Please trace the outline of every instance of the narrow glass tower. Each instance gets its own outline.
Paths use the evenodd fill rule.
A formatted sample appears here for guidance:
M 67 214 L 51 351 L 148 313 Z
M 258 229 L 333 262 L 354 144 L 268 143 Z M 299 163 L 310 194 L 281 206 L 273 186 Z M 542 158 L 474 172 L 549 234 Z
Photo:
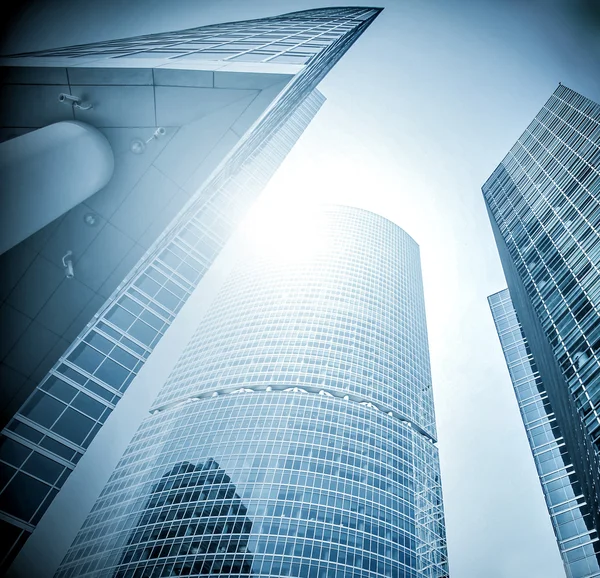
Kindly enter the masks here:
M 242 259 L 229 277 L 189 343 L 73 543 L 56 576 L 62 578 L 81 576 L 162 576 L 230 574 L 260 576 L 447 577 L 446 544 L 422 283 L 418 246 L 403 230 L 380 216 L 350 207 L 327 207 L 283 223 L 284 237 L 272 241 L 277 250 Z
M 600 105 L 560 84 L 553 94 L 482 188 L 514 308 L 543 383 L 549 406 L 558 425 L 569 457 L 568 462 L 576 474 L 579 492 L 590 511 L 582 541 L 588 540 L 588 534 L 594 537 L 596 555 L 600 561 L 598 534 L 600 527 Z M 576 576 L 598 576 L 584 573 Z
M 600 576 L 600 560 L 598 544 L 598 533 L 593 526 L 593 513 L 581 490 L 581 485 L 563 436 L 562 427 L 558 422 L 549 400 L 548 395 L 511 300 L 509 292 L 505 289 L 489 297 L 488 299 L 530 445 L 562 559 L 568 578 L 591 578 Z

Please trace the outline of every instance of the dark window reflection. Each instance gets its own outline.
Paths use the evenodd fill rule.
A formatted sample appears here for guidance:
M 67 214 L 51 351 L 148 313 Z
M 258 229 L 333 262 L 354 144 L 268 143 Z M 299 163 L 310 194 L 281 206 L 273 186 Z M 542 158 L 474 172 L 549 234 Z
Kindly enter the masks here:
M 113 577 L 122 578 L 137 575 L 135 571 L 142 562 L 145 568 L 144 577 L 232 574 L 236 576 L 251 576 L 252 556 L 248 551 L 248 544 L 252 523 L 231 479 L 212 458 L 202 465 L 194 465 L 188 462 L 178 464 L 164 476 L 154 488 L 138 524 L 132 533 Z

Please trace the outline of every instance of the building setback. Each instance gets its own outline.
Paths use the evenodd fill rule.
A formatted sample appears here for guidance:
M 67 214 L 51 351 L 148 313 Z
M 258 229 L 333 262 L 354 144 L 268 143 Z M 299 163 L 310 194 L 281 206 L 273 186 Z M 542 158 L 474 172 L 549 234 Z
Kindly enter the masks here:
M 287 219 L 288 235 L 272 241 L 280 246 L 277 256 L 264 251 L 241 260 L 228 278 L 180 358 L 65 557 L 56 577 L 212 575 L 228 570 L 235 575 L 245 574 L 250 564 L 252 576 L 448 577 L 446 544 L 422 284 L 418 246 L 403 230 L 378 215 L 354 208 L 331 206 Z M 186 472 L 191 488 L 182 499 L 180 465 L 216 463 L 227 478 L 228 497 L 204 489 Z M 291 237 L 295 249 L 285 251 Z
M 112 148 L 115 169 L 109 184 L 0 256 L 2 271 L 2 333 L 7 339 L 1 363 L 3 386 L 0 509 L 3 567 L 9 564 L 34 529 L 64 483 L 234 229 L 324 101 L 314 87 L 376 17 L 380 9 L 339 7 L 305 11 L 264 19 L 222 24 L 18 55 L 2 59 L 3 77 L 0 133 L 4 139 L 18 139 L 50 126 L 88 126 L 90 134 L 102 133 Z
M 600 105 L 560 85 L 483 187 L 483 191 L 514 308 L 538 372 L 547 405 L 559 429 L 566 458 L 557 462 L 557 467 L 574 471 L 577 491 L 589 514 L 580 516 L 587 526 L 580 542 L 593 544 L 597 561 L 590 561 L 590 570 L 573 570 L 573 576 L 595 576 L 600 553 L 598 534 L 600 527 Z M 582 548 L 567 555 L 560 534 L 559 543 L 567 567 L 576 568 L 573 557 L 585 554 Z

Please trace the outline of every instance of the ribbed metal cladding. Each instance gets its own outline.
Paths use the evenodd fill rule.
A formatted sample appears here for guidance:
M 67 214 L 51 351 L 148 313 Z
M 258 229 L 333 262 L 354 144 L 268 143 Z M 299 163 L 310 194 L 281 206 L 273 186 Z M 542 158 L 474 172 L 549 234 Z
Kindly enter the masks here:
M 443 512 L 418 245 L 396 225 L 372 213 L 348 207 L 326 207 L 310 213 L 298 227 L 296 214 L 289 222 L 296 248 L 287 255 L 269 255 L 246 258 L 236 267 L 191 340 L 89 516 L 59 570 L 56 577 L 87 576 L 161 576 L 221 574 L 263 576 L 448 577 Z
M 581 490 L 592 514 L 591 529 L 600 530 L 600 105 L 564 86 L 560 85 L 482 188 L 513 303 L 535 361 L 581 486 Z

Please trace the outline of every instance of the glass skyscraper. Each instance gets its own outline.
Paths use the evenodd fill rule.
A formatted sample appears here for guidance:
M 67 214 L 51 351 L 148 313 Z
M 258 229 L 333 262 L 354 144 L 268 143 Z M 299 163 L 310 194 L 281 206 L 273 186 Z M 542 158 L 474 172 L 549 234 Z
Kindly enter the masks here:
M 3 60 L 6 83 L 1 125 L 20 134 L 63 119 L 89 123 L 104 131 L 115 148 L 115 175 L 107 187 L 49 227 L 5 253 L 7 278 L 12 281 L 14 263 L 33 263 L 8 293 L 2 310 L 25 318 L 26 328 L 12 324 L 4 329 L 13 344 L 1 361 L 7 388 L 5 426 L 0 444 L 0 522 L 5 566 L 27 539 L 74 468 L 240 220 L 325 100 L 315 86 L 381 11 L 373 8 L 342 7 L 304 11 L 271 18 L 223 24 L 12 56 Z M 75 253 L 74 279 L 65 279 L 60 259 L 71 247 Z M 57 98 L 62 91 L 91 101 L 92 107 L 66 105 Z M 132 139 L 131 148 L 119 153 L 120 140 L 145 128 L 152 138 Z M 92 299 L 69 328 L 64 320 L 91 294 Z M 36 107 L 24 105 L 33 98 L 50 99 L 43 116 Z M 151 201 L 168 192 L 169 207 Z M 137 107 L 122 114 L 129 101 Z M 40 334 L 47 342 L 38 345 Z
M 509 293 L 506 289 L 489 297 L 490 306 L 533 455 L 553 527 L 568 578 L 590 578 L 600 576 L 600 558 L 598 550 L 598 533 L 594 526 L 590 505 L 582 494 L 580 483 L 565 443 L 561 428 L 552 409 L 545 387 L 511 301 Z
M 576 539 L 568 544 L 575 549 L 568 553 L 560 530 L 555 527 L 565 563 L 577 577 L 597 576 L 600 547 L 597 536 L 600 529 L 600 105 L 560 85 L 482 188 L 516 315 L 542 384 L 538 388 L 544 400 L 544 413 L 550 412 L 559 432 L 561 450 L 554 455 L 557 479 L 552 481 L 550 492 L 557 488 L 567 503 L 571 491 L 585 506 L 587 513 L 579 515 L 580 544 L 592 544 L 580 549 Z M 589 556 L 592 548 L 597 561 L 574 566 L 575 556 Z M 552 516 L 556 514 L 557 500 L 553 495 L 548 498 Z M 537 439 L 533 444 L 534 454 L 539 452 Z M 566 479 L 573 471 L 575 483 Z M 550 435 L 548 444 L 557 444 Z M 543 474 L 551 474 L 544 465 Z M 540 420 L 549 419 L 540 413 Z M 507 356 L 509 364 L 515 360 Z
M 404 231 L 382 217 L 356 208 L 331 206 L 285 219 L 283 237 L 272 240 L 281 247 L 279 256 L 265 251 L 241 259 L 222 287 L 181 356 L 66 555 L 56 577 L 227 575 L 327 577 L 448 577 L 446 544 L 423 294 L 418 246 Z M 291 238 L 295 250 L 286 250 Z

